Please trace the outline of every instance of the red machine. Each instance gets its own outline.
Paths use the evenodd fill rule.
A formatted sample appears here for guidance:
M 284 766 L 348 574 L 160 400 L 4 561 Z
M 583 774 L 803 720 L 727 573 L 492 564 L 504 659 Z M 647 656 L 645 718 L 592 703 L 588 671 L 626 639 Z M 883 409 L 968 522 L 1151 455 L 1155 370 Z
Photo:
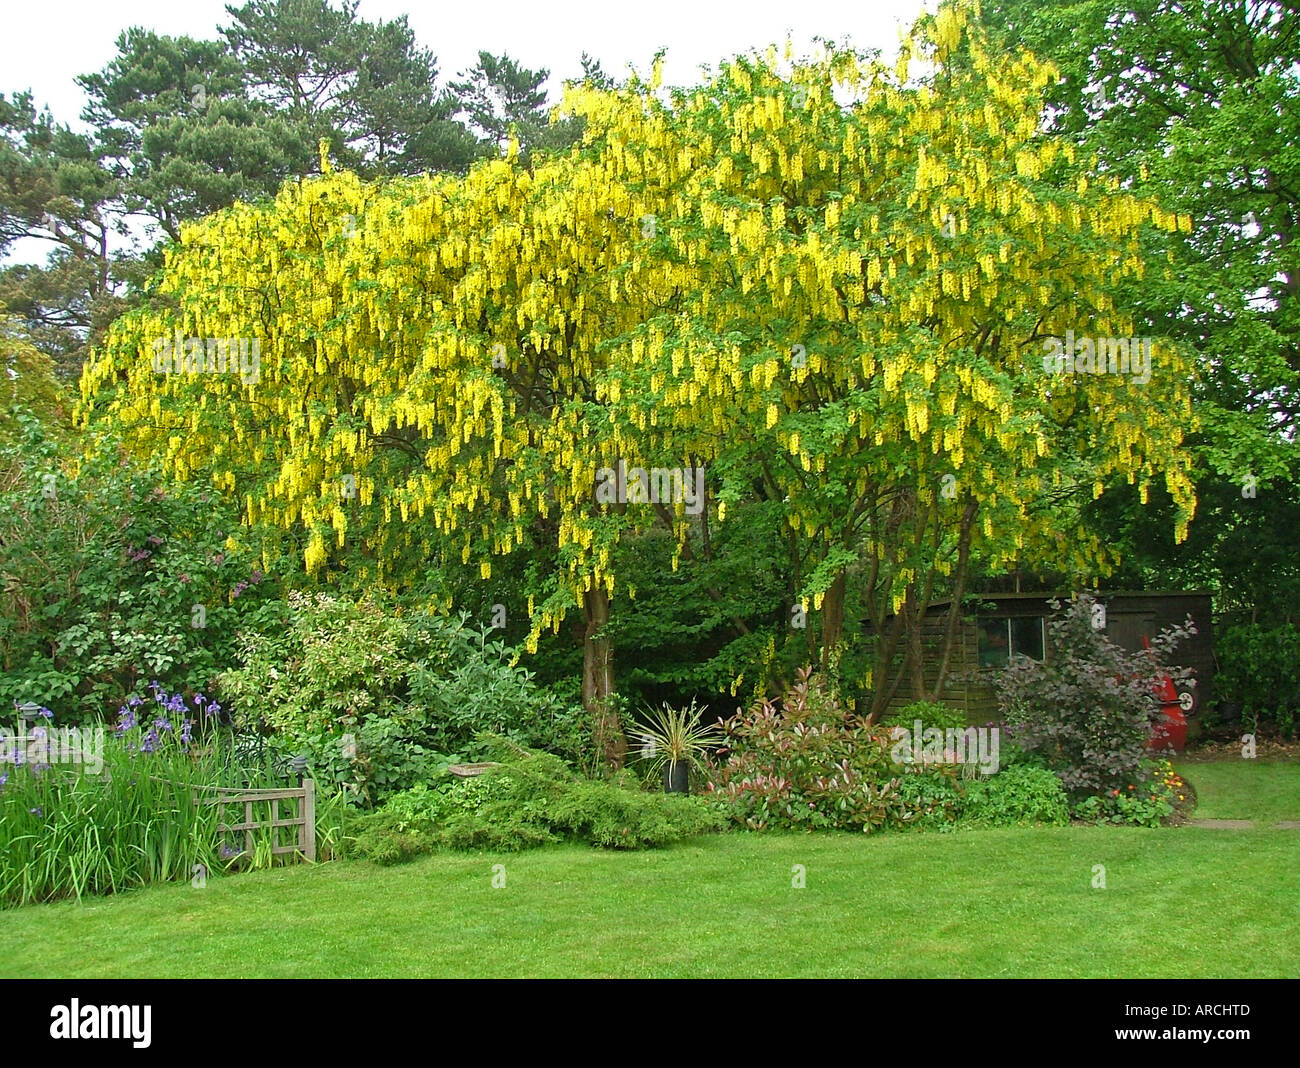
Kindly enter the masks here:
M 1153 750 L 1165 750 L 1171 747 L 1180 754 L 1185 748 L 1187 733 L 1187 721 L 1184 711 L 1184 704 L 1172 679 L 1167 675 L 1160 675 L 1154 688 L 1155 695 L 1160 702 L 1163 718 L 1153 729 L 1147 748 Z M 1143 636 L 1143 644 L 1146 649 L 1150 648 L 1149 640 Z

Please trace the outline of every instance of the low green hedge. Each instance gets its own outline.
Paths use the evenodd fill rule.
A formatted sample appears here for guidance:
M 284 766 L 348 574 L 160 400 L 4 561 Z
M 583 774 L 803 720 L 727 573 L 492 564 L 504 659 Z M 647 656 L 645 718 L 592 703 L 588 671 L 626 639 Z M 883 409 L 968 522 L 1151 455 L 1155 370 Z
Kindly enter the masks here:
M 561 759 L 498 739 L 490 745 L 499 765 L 472 779 L 446 779 L 431 786 L 422 784 L 392 796 L 377 812 L 357 818 L 351 836 L 353 853 L 387 865 L 398 862 L 441 849 L 515 851 L 562 840 L 585 842 L 598 847 L 629 849 L 653 848 L 718 829 L 724 821 L 697 797 L 640 792 L 610 782 L 580 778 Z

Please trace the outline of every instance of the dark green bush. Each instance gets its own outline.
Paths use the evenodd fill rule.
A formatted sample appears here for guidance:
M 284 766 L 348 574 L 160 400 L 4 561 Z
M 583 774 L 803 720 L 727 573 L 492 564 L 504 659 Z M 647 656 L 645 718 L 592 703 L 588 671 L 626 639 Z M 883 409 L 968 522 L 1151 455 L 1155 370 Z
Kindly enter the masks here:
M 1191 625 L 1167 628 L 1152 641 L 1151 651 L 1127 653 L 1092 625 L 1093 598 L 1082 594 L 1057 618 L 1050 621 L 1052 659 L 1040 662 L 1023 656 L 1014 657 L 996 681 L 1000 709 L 1015 741 L 1026 751 L 1038 753 L 1058 776 L 1069 794 L 1075 798 L 1101 793 L 1140 780 L 1152 728 L 1163 716 L 1155 696 L 1158 680 L 1167 674 L 1179 679 L 1184 672 L 1168 665 L 1171 651 L 1183 637 L 1195 632 Z
M 476 749 L 478 736 L 489 733 L 504 735 L 523 745 L 552 752 L 581 767 L 590 755 L 591 720 L 580 704 L 564 700 L 536 685 L 533 673 L 512 662 L 512 652 L 499 640 L 489 640 L 494 630 L 470 627 L 465 616 L 453 620 L 421 615 L 414 624 L 433 633 L 436 655 L 415 662 L 409 676 L 409 697 L 412 704 L 422 708 L 430 732 L 430 745 L 443 751 L 465 753 L 470 760 L 484 758 Z
M 602 847 L 628 849 L 652 848 L 718 829 L 719 821 L 698 798 L 623 790 L 603 782 L 587 780 L 573 785 L 546 807 L 546 816 L 550 825 L 574 838 Z
M 927 769 L 907 773 L 901 777 L 898 791 L 903 807 L 898 819 L 900 825 L 920 830 L 950 831 L 959 823 L 964 802 L 964 794 L 952 773 L 933 769 Z
M 260 572 L 261 560 L 230 537 L 239 532 L 239 513 L 209 488 L 165 479 L 156 465 L 125 461 L 113 440 L 101 439 L 94 456 L 82 459 L 75 473 L 68 468 L 68 447 L 27 418 L 21 441 L 0 444 L 0 665 L 0 709 L 29 700 L 52 710 L 62 725 L 90 724 L 107 717 L 133 693 L 155 680 L 170 693 L 207 693 L 215 676 L 233 660 L 236 629 L 257 621 L 280 582 Z
M 345 851 L 349 854 L 364 857 L 382 865 L 389 865 L 404 862 L 431 851 L 435 846 L 432 834 L 423 827 L 406 825 L 399 817 L 381 810 L 362 817 L 353 829 L 352 846 Z
M 1251 624 L 1226 628 L 1216 639 L 1217 672 L 1214 685 L 1221 700 L 1240 706 L 1246 726 L 1254 726 L 1261 722 L 1272 722 L 1288 737 L 1294 734 L 1297 716 L 1300 712 L 1300 630 L 1293 623 L 1273 628 Z

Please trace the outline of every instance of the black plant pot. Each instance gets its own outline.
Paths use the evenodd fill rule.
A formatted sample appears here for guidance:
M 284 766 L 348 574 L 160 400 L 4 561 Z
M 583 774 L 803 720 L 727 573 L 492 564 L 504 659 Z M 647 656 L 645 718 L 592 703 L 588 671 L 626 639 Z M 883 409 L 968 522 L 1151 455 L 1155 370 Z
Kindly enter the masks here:
M 672 761 L 665 765 L 663 772 L 664 789 L 666 793 L 678 793 L 685 794 L 689 793 L 689 763 L 685 761 Z

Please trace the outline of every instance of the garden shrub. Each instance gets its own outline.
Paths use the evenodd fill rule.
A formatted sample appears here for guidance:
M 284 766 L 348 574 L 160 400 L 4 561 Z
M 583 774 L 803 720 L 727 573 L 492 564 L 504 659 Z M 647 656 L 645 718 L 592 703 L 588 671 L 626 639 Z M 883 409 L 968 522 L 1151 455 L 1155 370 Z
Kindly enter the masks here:
M 450 765 L 460 760 L 460 754 L 446 754 L 427 747 L 417 740 L 419 728 L 401 719 L 373 716 L 365 720 L 354 734 L 340 736 L 322 733 L 305 736 L 273 736 L 272 744 L 281 755 L 300 754 L 307 757 L 312 775 L 324 789 L 346 791 L 354 802 L 368 806 L 396 791 L 436 778 Z
M 962 805 L 962 817 L 965 822 L 989 826 L 1010 826 L 1022 824 L 1065 825 L 1069 820 L 1068 800 L 1059 778 L 1049 770 L 1022 764 L 1003 769 L 997 775 L 964 783 L 965 795 Z
M 486 737 L 480 742 L 486 751 L 504 761 L 475 778 L 448 780 L 433 786 L 421 785 L 391 796 L 379 810 L 359 819 L 354 851 L 382 863 L 392 863 L 437 849 L 515 851 L 561 840 L 578 841 L 601 847 L 631 849 L 656 847 L 719 828 L 720 820 L 701 799 L 628 790 L 611 783 L 581 778 L 554 755 L 532 751 L 500 737 Z
M 276 583 L 258 569 L 263 565 L 230 535 L 238 531 L 238 512 L 209 488 L 166 480 L 157 468 L 124 460 L 112 439 L 102 439 L 74 474 L 65 465 L 67 449 L 30 419 L 22 421 L 24 440 L 0 450 L 0 708 L 31 700 L 52 710 L 62 725 L 100 722 L 150 679 L 172 692 L 201 693 L 233 659 L 236 629 L 254 620 Z
M 883 717 L 880 724 L 887 727 L 900 726 L 912 730 L 916 721 L 921 720 L 923 729 L 935 728 L 946 731 L 948 729 L 963 729 L 968 725 L 964 711 L 941 702 L 923 701 L 916 701 Z
M 653 848 L 718 829 L 718 821 L 699 798 L 624 790 L 600 781 L 587 780 L 573 785 L 546 807 L 546 817 L 551 826 L 575 838 L 601 847 L 627 849 Z
M 1297 715 L 1300 711 L 1300 628 L 1290 623 L 1274 628 L 1253 624 L 1229 627 L 1216 637 L 1215 648 L 1217 663 L 1215 688 L 1221 700 L 1240 706 L 1246 725 L 1253 728 L 1261 722 L 1273 723 L 1287 738 L 1294 735 Z
M 371 601 L 351 601 L 324 594 L 289 593 L 282 632 L 240 632 L 238 666 L 224 673 L 220 681 L 222 692 L 241 727 L 264 723 L 276 732 L 296 739 L 321 734 L 339 735 L 354 729 L 373 714 L 389 716 L 405 712 L 405 677 L 410 667 L 410 650 L 406 645 L 407 624 Z
M 1012 737 L 1004 724 L 991 723 L 987 725 L 989 729 L 997 728 L 999 732 L 999 750 L 998 761 L 999 773 L 1012 767 L 1027 766 L 1038 768 L 1048 768 L 1048 762 L 1041 752 L 1031 752 L 1026 750 Z
M 318 781 L 346 788 L 365 806 L 438 775 L 449 763 L 481 757 L 476 739 L 483 731 L 496 731 L 523 744 L 556 749 L 575 760 L 584 756 L 587 720 L 581 710 L 536 687 L 529 672 L 511 664 L 509 650 L 468 625 L 466 615 L 455 619 L 427 614 L 395 615 L 371 600 L 351 601 L 326 594 L 290 593 L 284 628 L 278 633 L 264 631 L 241 634 L 239 666 L 221 675 L 220 683 L 243 729 L 270 732 L 279 750 L 305 754 Z
M 1019 655 L 995 678 L 1000 708 L 1015 741 L 1028 752 L 1040 754 L 1073 798 L 1103 793 L 1141 780 L 1148 741 L 1161 713 L 1155 694 L 1158 678 L 1167 674 L 1179 680 L 1186 672 L 1167 665 L 1170 651 L 1181 639 L 1195 632 L 1191 624 L 1166 629 L 1152 641 L 1151 652 L 1128 653 L 1092 627 L 1092 597 L 1082 594 L 1060 615 L 1050 621 L 1052 659 L 1042 662 Z
M 1159 827 L 1171 816 L 1177 803 L 1185 798 L 1178 795 L 1186 785 L 1168 760 L 1148 761 L 1140 781 L 1117 787 L 1103 794 L 1086 797 L 1075 804 L 1073 814 L 1076 819 L 1100 824 L 1107 823 Z
M 404 862 L 429 852 L 434 848 L 432 837 L 424 828 L 407 824 L 398 817 L 379 811 L 368 815 L 363 823 L 354 829 L 353 846 L 347 853 L 364 857 L 385 866 Z
M 811 669 L 804 669 L 778 703 L 763 698 L 747 712 L 739 712 L 724 723 L 719 766 L 711 770 L 707 790 L 717 804 L 733 820 L 749 828 L 839 828 L 869 831 L 902 819 L 906 808 L 898 790 L 898 772 L 890 757 L 892 738 L 888 729 L 854 724 L 823 686 L 811 683 Z
M 416 661 L 410 674 L 410 702 L 424 709 L 434 747 L 467 754 L 470 759 L 479 759 L 476 739 L 485 734 L 502 734 L 525 746 L 553 752 L 581 767 L 590 744 L 591 721 L 579 702 L 566 701 L 536 684 L 533 673 L 511 662 L 511 652 L 501 640 L 489 640 L 493 629 L 467 626 L 467 615 L 454 619 L 427 615 L 416 617 L 412 626 L 432 633 L 436 658 Z
M 944 769 L 926 768 L 905 774 L 900 778 L 898 792 L 903 808 L 897 820 L 903 826 L 919 830 L 950 831 L 960 822 L 964 801 L 964 795 L 950 768 Z

